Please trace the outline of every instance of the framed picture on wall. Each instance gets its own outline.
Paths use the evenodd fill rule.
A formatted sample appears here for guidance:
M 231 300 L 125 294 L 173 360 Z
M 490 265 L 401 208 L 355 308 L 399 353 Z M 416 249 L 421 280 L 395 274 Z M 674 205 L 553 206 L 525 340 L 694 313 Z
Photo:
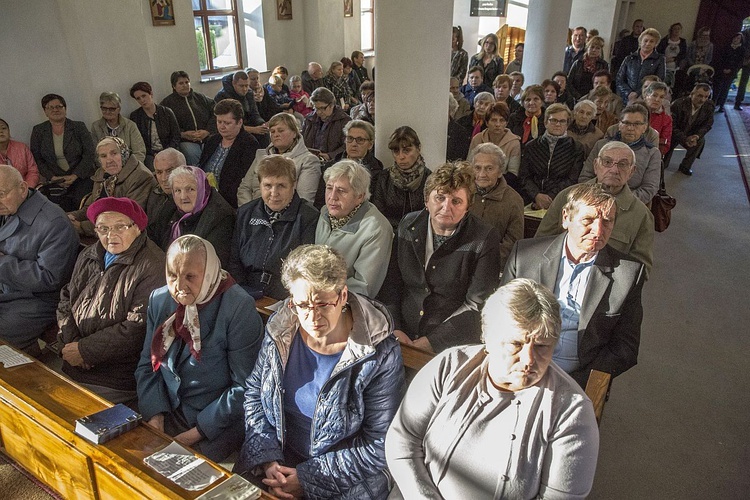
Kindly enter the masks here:
M 173 0 L 149 0 L 150 7 L 151 11 L 152 23 L 153 26 L 164 26 L 175 25 L 175 21 L 173 7 Z
M 353 17 L 353 0 L 344 0 L 344 17 Z
M 292 12 L 292 0 L 276 0 L 277 8 L 277 20 L 289 20 L 293 19 Z

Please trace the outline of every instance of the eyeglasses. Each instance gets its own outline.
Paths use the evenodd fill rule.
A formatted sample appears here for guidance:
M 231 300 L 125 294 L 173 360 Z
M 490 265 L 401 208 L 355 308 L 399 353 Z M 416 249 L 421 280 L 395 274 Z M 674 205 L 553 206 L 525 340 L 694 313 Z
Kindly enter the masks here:
M 370 140 L 367 138 L 358 137 L 346 136 L 345 138 L 345 142 L 349 144 L 357 142 L 356 143 L 357 145 L 361 145 Z
M 99 235 L 103 236 L 107 236 L 111 232 L 115 234 L 121 234 L 135 225 L 134 221 L 133 223 L 127 224 L 116 224 L 110 227 L 108 226 L 96 226 L 95 230 Z
M 297 316 L 307 317 L 316 310 L 322 314 L 330 313 L 339 303 L 341 296 L 339 291 L 336 301 L 332 303 L 316 303 L 312 304 L 306 303 L 297 303 L 292 300 L 288 301 L 288 306 Z
M 61 105 L 49 105 L 45 108 L 48 110 L 52 111 L 56 111 L 61 110 L 65 108 L 65 106 Z
M 568 123 L 568 119 L 560 119 L 550 118 L 546 121 L 548 121 L 548 123 L 555 125 L 561 125 L 566 124 Z
M 102 111 L 109 112 L 114 112 L 118 110 L 120 108 L 118 107 L 110 107 L 100 106 L 100 108 Z
M 326 104 L 325 106 L 314 106 L 315 111 L 321 111 L 326 109 L 330 107 L 330 104 Z
M 640 126 L 645 125 L 645 122 L 632 122 L 623 121 L 619 122 L 625 127 L 630 128 L 635 128 Z
M 599 162 L 603 167 L 608 168 L 612 167 L 614 165 L 620 170 L 626 170 L 631 168 L 632 164 L 627 160 L 622 160 L 617 162 L 610 158 L 604 158 L 598 157 Z

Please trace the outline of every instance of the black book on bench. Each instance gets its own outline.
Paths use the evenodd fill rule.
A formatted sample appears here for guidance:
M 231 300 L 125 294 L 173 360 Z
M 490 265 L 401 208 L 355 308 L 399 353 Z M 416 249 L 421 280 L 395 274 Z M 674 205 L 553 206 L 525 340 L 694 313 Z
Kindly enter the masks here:
M 93 414 L 77 419 L 76 422 L 75 433 L 96 444 L 101 444 L 136 427 L 142 419 L 141 415 L 130 408 L 123 404 L 118 404 L 114 406 Z

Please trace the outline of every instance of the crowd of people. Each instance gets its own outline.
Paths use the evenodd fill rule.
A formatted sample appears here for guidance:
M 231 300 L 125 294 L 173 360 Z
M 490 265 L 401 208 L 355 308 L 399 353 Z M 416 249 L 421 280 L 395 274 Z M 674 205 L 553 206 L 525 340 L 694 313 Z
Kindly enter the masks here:
M 40 98 L 47 121 L 34 127 L 29 146 L 10 138 L 9 122 L 0 119 L 0 339 L 36 357 L 42 332 L 55 328 L 65 375 L 106 399 L 137 407 L 146 422 L 218 461 L 237 451 L 236 471 L 263 484 L 279 498 L 553 497 L 584 498 L 592 486 L 598 450 L 598 429 L 583 388 L 593 368 L 617 376 L 637 364 L 643 309 L 640 296 L 653 264 L 654 219 L 648 207 L 677 144 L 688 150 L 679 170 L 689 175 L 713 121 L 712 87 L 698 78 L 681 97 L 685 64 L 711 64 L 713 52 L 706 30 L 688 47 L 675 24 L 666 38 L 637 20 L 631 33 L 618 42 L 611 66 L 602 57 L 604 42 L 593 30 L 577 27 L 551 79 L 524 84 L 522 43 L 515 45 L 514 60 L 505 67 L 495 33 L 482 37 L 478 54 L 467 57 L 461 27 L 453 28 L 447 162 L 426 166 L 418 133 L 407 125 L 392 131 L 387 165 L 374 156 L 375 87 L 359 50 L 324 69 L 314 61 L 298 77 L 277 66 L 265 86 L 253 68 L 227 75 L 215 99 L 192 90 L 188 73 L 176 70 L 171 77 L 172 93 L 156 105 L 151 84 L 137 81 L 129 91 L 140 107 L 125 119 L 118 94 L 104 91 L 99 100 L 102 116 L 89 127 L 68 118 L 65 97 L 52 93 Z M 401 350 L 404 344 L 436 355 L 406 389 Z M 524 239 L 524 207 L 546 211 L 535 238 Z M 279 300 L 280 306 L 264 326 L 253 301 L 264 296 Z M 731 47 L 747 42 L 739 33 Z

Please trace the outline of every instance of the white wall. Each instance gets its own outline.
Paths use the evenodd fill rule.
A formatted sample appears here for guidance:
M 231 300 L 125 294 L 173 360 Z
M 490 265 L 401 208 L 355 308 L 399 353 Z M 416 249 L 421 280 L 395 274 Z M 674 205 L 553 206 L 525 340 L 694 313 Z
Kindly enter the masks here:
M 290 71 L 290 75 L 299 74 L 305 69 L 308 62 L 306 58 L 304 38 L 302 34 L 305 30 L 305 10 L 302 6 L 304 2 L 296 1 L 292 3 L 293 13 L 293 20 L 277 20 L 276 1 L 266 1 L 263 4 L 264 29 L 268 67 L 270 70 L 279 65 L 283 65 Z
M 669 26 L 676 22 L 680 22 L 683 27 L 682 36 L 687 39 L 688 43 L 692 40 L 696 17 L 698 13 L 700 4 L 700 0 L 637 0 L 633 8 L 629 14 L 628 24 L 624 27 L 630 28 L 634 20 L 639 18 L 644 20 L 645 27 L 652 27 L 658 30 L 663 37 L 667 34 Z
M 617 29 L 615 18 L 615 13 L 621 0 L 573 0 L 569 24 L 569 28 L 573 29 L 578 26 L 583 26 L 589 29 L 597 29 L 599 32 L 599 36 L 603 38 L 605 42 L 605 46 L 602 52 L 604 58 L 608 59 L 607 55 L 610 53 L 610 48 L 616 39 Z
M 417 133 L 422 145 L 422 152 L 428 168 L 434 169 L 445 161 L 448 115 L 448 93 L 450 73 L 450 53 L 452 0 L 413 0 L 407 3 L 400 0 L 379 0 L 375 14 L 376 32 L 375 50 L 379 55 L 377 80 L 376 117 L 376 156 L 387 165 L 393 158 L 387 146 L 389 137 L 396 128 L 405 125 L 411 126 Z M 418 47 L 419 57 L 410 57 L 404 47 Z M 404 85 L 405 77 L 415 84 Z M 429 82 L 427 92 L 425 82 Z

